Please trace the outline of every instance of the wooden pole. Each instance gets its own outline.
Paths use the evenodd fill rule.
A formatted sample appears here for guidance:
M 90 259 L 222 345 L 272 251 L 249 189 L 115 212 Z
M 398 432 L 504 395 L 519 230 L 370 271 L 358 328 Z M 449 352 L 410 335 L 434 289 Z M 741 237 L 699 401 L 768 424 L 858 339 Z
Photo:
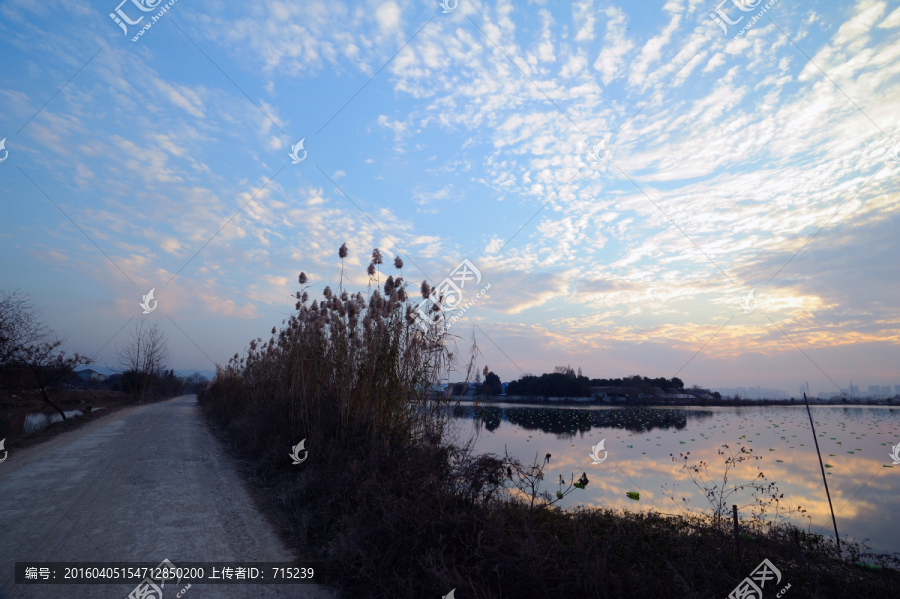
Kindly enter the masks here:
M 836 521 L 825 474 L 824 467 L 819 448 L 811 414 L 806 393 L 804 393 L 804 398 L 813 434 L 823 480 L 831 512 L 836 539 L 837 548 L 840 554 L 840 545 Z
M 733 505 L 733 518 L 734 528 L 735 550 L 736 556 L 739 561 L 741 556 L 740 550 L 739 535 L 738 512 L 737 505 Z

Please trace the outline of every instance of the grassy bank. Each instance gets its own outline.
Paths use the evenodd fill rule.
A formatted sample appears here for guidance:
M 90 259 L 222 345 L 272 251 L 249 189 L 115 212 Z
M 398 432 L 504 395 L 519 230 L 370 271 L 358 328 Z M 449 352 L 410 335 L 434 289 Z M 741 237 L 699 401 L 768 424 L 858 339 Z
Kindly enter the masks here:
M 765 558 L 779 568 L 792 597 L 897 597 L 900 575 L 895 570 L 871 571 L 857 566 L 859 547 L 845 548 L 841 559 L 831 541 L 793 528 L 771 529 L 743 520 L 740 528 L 753 539 L 741 537 L 741 557 L 735 555 L 733 534 L 728 526 L 716 526 L 711 517 L 672 517 L 598 509 L 566 511 L 551 507 L 530 511 L 526 500 L 511 497 L 514 487 L 499 458 L 475 458 L 465 450 L 440 445 L 405 447 L 366 442 L 331 443 L 316 448 L 301 470 L 282 457 L 244 451 L 248 439 L 273 432 L 265 413 L 228 426 L 232 441 L 253 464 L 255 485 L 266 486 L 269 505 L 287 521 L 286 538 L 309 557 L 324 561 L 326 574 L 343 589 L 345 597 L 440 597 L 456 587 L 456 597 L 556 597 L 566 593 L 589 597 L 724 597 Z
M 789 598 L 897 597 L 900 575 L 895 569 L 872 570 L 853 564 L 860 559 L 860 547 L 843 545 L 840 555 L 832 542 L 789 526 L 773 527 L 756 520 L 742 521 L 741 553 L 737 553 L 729 521 L 701 516 L 669 516 L 598 509 L 559 510 L 554 504 L 561 498 L 593 483 L 584 476 L 560 482 L 557 497 L 542 489 L 544 461 L 526 465 L 509 456 L 476 455 L 470 448 L 451 444 L 445 434 L 447 411 L 429 401 L 429 386 L 443 378 L 450 356 L 439 330 L 425 336 L 414 322 L 402 280 L 391 279 L 368 299 L 326 289 L 324 301 L 310 304 L 302 287 L 298 294 L 297 313 L 266 342 L 254 340 L 243 358 L 237 355 L 199 398 L 208 416 L 244 461 L 248 477 L 283 527 L 285 538 L 306 558 L 323 562 L 322 573 L 348 597 L 439 598 L 455 588 L 455 598 L 662 597 L 724 598 L 766 558 L 779 569 Z M 302 440 L 309 457 L 294 465 L 287 454 Z M 369 274 L 378 276 L 376 256 Z M 894 564 L 881 557 L 881 566 Z

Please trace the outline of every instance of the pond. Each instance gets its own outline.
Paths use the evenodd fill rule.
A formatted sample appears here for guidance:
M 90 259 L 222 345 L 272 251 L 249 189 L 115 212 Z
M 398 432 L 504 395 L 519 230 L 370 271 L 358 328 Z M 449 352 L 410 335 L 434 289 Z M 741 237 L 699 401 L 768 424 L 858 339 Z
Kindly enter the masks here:
M 33 409 L 19 409 L 15 410 L 0 411 L 0 439 L 11 439 L 21 437 L 28 433 L 45 428 L 51 424 L 62 420 L 62 416 L 55 410 L 34 411 Z M 84 413 L 80 410 L 64 410 L 66 417 L 80 416 Z M 104 409 L 101 407 L 96 407 L 92 410 Z
M 684 466 L 706 461 L 711 486 L 722 485 L 726 458 L 743 447 L 759 458 L 737 464 L 729 473 L 728 487 L 752 481 L 761 471 L 784 497 L 782 506 L 806 509 L 804 516 L 791 517 L 789 521 L 803 529 L 834 538 L 831 515 L 806 407 L 787 406 L 678 408 L 559 407 L 487 404 L 479 408 L 464 404 L 451 410 L 460 441 L 475 436 L 475 451 L 503 455 L 504 449 L 526 464 L 552 453 L 542 488 L 555 495 L 560 474 L 566 479 L 586 473 L 590 482 L 584 490 L 577 489 L 557 504 L 565 508 L 578 505 L 669 513 L 713 513 L 704 493 L 692 482 Z M 864 542 L 875 553 L 900 552 L 900 465 L 891 458 L 892 446 L 900 444 L 900 409 L 865 407 L 812 407 L 812 414 L 841 540 Z M 726 499 L 727 510 L 737 503 L 742 518 L 749 517 L 754 499 L 748 489 Z M 602 439 L 605 446 L 597 453 L 603 461 L 596 465 L 589 454 Z M 639 500 L 630 499 L 628 493 L 639 493 Z

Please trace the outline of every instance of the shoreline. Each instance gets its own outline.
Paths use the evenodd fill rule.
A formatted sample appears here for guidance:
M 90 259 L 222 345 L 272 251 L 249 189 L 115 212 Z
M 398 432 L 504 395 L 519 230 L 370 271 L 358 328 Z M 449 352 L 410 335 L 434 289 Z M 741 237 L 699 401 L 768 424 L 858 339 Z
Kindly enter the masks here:
M 578 397 L 568 398 L 533 396 L 453 396 L 446 399 L 452 402 L 492 404 L 529 404 L 552 405 L 628 407 L 636 406 L 645 407 L 689 407 L 693 408 L 718 407 L 796 406 L 804 407 L 806 403 L 801 400 L 738 400 L 700 400 L 640 398 L 623 401 L 607 401 L 594 397 Z M 900 407 L 900 401 L 893 399 L 881 402 L 865 400 L 842 402 L 824 402 L 820 400 L 808 403 L 810 407 Z
M 128 395 L 121 392 L 105 390 L 92 390 L 55 390 L 54 400 L 63 411 L 80 410 L 83 414 L 70 416 L 65 420 L 60 420 L 38 429 L 21 434 L 12 435 L 5 439 L 5 449 L 17 451 L 46 442 L 61 434 L 79 429 L 96 420 L 103 418 L 126 408 L 165 401 L 177 396 L 162 397 L 140 403 L 135 401 Z M 41 412 L 49 414 L 57 413 L 34 393 L 26 392 L 17 397 L 10 395 L 0 398 L 0 416 L 15 412 L 20 414 Z

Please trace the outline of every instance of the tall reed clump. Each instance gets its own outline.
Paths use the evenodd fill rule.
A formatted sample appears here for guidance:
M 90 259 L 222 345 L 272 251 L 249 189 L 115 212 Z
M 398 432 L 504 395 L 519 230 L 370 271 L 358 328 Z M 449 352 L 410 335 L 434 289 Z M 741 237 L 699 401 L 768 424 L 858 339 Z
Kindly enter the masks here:
M 442 412 L 431 399 L 434 388 L 450 365 L 452 355 L 445 347 L 443 331 L 436 323 L 431 323 L 427 335 L 416 321 L 417 317 L 404 278 L 390 276 L 366 298 L 362 293 L 334 292 L 326 286 L 321 300 L 309 300 L 307 275 L 299 274 L 300 290 L 296 292 L 296 313 L 283 322 L 280 330 L 273 326 L 269 341 L 258 338 L 250 342 L 245 358 L 235 354 L 227 366 L 217 368 L 217 374 L 203 400 L 218 423 L 244 429 L 251 450 L 258 450 L 262 444 L 277 446 L 276 454 L 285 454 L 293 444 L 307 438 L 306 447 L 314 457 L 316 446 L 326 441 L 355 442 L 378 440 L 387 444 L 405 446 L 419 440 L 440 438 L 443 421 Z M 251 421 L 260 417 L 274 420 L 265 427 L 251 425 Z M 375 248 L 370 274 L 381 261 L 381 253 Z M 343 244 L 338 252 L 343 264 L 348 250 Z M 393 265 L 403 267 L 399 257 Z

